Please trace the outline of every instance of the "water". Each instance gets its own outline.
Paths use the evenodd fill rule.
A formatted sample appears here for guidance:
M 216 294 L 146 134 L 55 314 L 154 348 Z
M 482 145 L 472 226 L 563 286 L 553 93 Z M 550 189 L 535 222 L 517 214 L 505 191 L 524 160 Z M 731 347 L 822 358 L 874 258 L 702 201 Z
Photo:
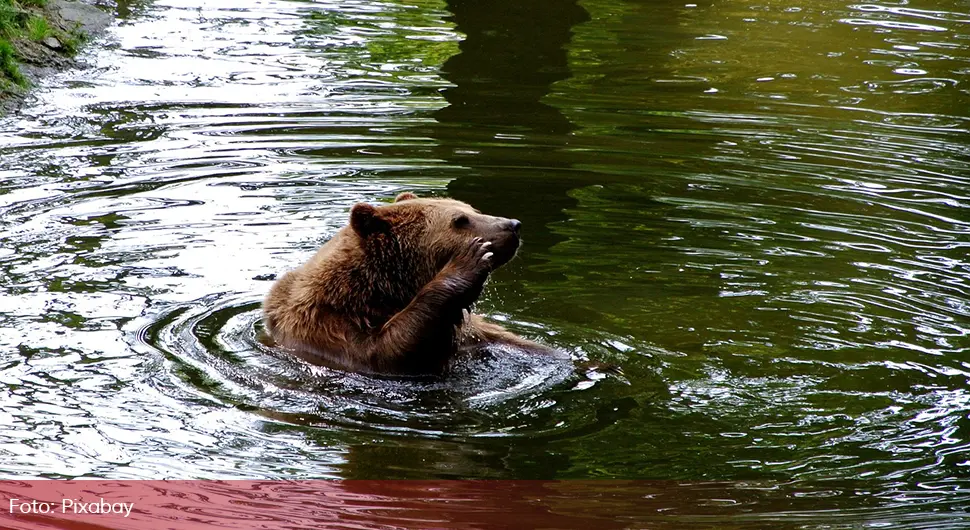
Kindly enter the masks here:
M 169 1 L 119 3 L 117 26 L 84 56 L 92 68 L 49 79 L 20 114 L 0 120 L 0 267 L 4 281 L 0 309 L 0 475 L 11 477 L 207 478 L 631 478 L 665 481 L 698 503 L 725 503 L 721 521 L 736 513 L 801 528 L 857 528 L 862 523 L 902 528 L 970 528 L 970 259 L 970 6 L 964 2 L 788 3 L 587 0 L 356 2 L 250 1 L 210 3 Z M 464 199 L 485 212 L 523 219 L 525 243 L 519 257 L 494 275 L 478 308 L 521 334 L 557 346 L 577 361 L 619 365 L 625 375 L 581 369 L 573 373 L 520 356 L 471 366 L 461 376 L 445 382 L 387 382 L 306 366 L 260 345 L 259 304 L 275 276 L 299 264 L 344 223 L 354 202 L 388 200 L 402 190 Z

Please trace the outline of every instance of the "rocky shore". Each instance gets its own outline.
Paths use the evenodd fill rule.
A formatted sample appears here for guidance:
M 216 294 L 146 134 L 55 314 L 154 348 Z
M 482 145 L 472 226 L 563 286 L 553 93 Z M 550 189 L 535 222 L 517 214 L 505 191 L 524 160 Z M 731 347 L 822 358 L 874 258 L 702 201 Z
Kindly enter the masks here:
M 0 0 L 0 116 L 17 108 L 33 85 L 41 78 L 63 69 L 78 65 L 74 58 L 80 47 L 103 32 L 115 20 L 112 15 L 90 4 L 68 0 Z

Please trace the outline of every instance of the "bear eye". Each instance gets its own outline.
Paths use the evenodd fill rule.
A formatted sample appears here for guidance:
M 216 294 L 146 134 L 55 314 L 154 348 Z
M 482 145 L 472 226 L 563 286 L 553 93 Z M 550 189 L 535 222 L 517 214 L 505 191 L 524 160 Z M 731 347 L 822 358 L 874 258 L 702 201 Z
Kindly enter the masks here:
M 471 222 L 467 215 L 460 215 L 453 220 L 453 225 L 457 228 L 465 227 Z

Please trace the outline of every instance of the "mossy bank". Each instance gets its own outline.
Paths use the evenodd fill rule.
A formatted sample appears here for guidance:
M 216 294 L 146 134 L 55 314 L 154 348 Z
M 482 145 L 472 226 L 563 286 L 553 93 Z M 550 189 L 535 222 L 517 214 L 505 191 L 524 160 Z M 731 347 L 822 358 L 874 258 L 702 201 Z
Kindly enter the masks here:
M 81 46 L 109 26 L 113 20 L 112 16 L 89 4 L 65 0 L 0 0 L 0 116 L 15 108 L 39 78 L 65 68 L 75 65 L 74 57 Z

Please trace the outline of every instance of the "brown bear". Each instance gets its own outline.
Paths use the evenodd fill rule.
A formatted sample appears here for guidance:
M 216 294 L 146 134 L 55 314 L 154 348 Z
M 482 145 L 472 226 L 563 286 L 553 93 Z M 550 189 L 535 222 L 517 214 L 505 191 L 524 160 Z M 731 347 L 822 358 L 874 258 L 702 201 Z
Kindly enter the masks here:
M 265 327 L 275 344 L 291 351 L 310 362 L 356 372 L 403 375 L 442 374 L 458 351 L 474 351 L 489 345 L 503 345 L 554 355 L 554 350 L 522 338 L 470 312 L 491 271 L 511 260 L 520 244 L 518 220 L 485 215 L 464 202 L 448 199 L 419 198 L 412 193 L 401 193 L 391 205 L 375 206 L 365 203 L 356 204 L 351 210 L 349 226 L 340 229 L 305 265 L 280 277 L 264 300 L 263 308 Z

